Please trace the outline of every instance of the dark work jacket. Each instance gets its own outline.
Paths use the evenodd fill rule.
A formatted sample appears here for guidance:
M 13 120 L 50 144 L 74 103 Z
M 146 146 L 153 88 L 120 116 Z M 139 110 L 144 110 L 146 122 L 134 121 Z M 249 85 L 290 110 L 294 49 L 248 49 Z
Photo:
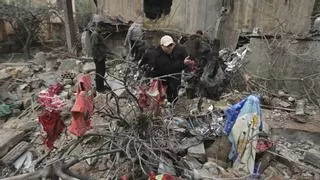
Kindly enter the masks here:
M 102 35 L 96 31 L 92 31 L 94 32 L 91 34 L 90 40 L 92 51 L 92 55 L 95 61 L 101 61 L 105 59 L 107 54 L 108 50 L 104 41 L 104 39 Z
M 182 70 L 186 68 L 185 63 L 184 65 L 184 60 L 187 56 L 187 54 L 185 48 L 177 44 L 174 48 L 172 54 L 170 55 L 165 54 L 161 47 L 160 46 L 155 49 L 154 49 L 147 51 L 142 61 L 144 64 L 148 64 L 152 69 L 151 71 L 147 73 L 147 76 L 152 77 L 157 77 L 171 74 L 180 73 L 181 73 Z M 180 75 L 176 75 L 175 77 L 180 78 Z

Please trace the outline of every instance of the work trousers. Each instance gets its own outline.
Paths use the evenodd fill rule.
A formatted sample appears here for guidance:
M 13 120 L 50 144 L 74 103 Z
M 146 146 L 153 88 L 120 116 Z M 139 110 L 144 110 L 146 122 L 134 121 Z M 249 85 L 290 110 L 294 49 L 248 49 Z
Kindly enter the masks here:
M 105 90 L 104 82 L 104 78 L 106 70 L 105 61 L 105 57 L 101 58 L 100 60 L 100 58 L 94 59 L 94 61 L 96 68 L 96 78 L 95 76 L 96 90 L 99 92 L 104 92 Z

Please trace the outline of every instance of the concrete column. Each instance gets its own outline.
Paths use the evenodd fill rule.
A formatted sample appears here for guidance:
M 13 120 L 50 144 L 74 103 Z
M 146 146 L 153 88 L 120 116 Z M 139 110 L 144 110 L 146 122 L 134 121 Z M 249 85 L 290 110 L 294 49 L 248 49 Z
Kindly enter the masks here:
M 75 41 L 75 25 L 73 15 L 72 0 L 63 0 L 62 3 L 64 11 L 64 19 L 65 25 L 66 37 L 68 49 L 69 52 L 72 53 L 74 52 L 73 45 Z

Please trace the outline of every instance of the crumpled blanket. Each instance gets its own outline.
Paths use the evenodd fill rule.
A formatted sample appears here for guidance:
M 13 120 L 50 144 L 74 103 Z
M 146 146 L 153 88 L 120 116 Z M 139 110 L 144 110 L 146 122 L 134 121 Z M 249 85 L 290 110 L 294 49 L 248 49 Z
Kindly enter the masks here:
M 51 149 L 55 146 L 53 146 L 55 140 L 59 138 L 60 135 L 63 131 L 66 126 L 65 125 L 61 118 L 60 113 L 61 112 L 55 111 L 50 111 L 52 112 L 46 111 L 45 111 L 41 113 L 38 118 L 41 125 L 42 131 L 41 135 L 44 141 L 44 142 L 49 149 Z
M 91 126 L 91 122 L 90 117 L 92 116 L 94 108 L 93 104 L 92 81 L 90 75 L 84 75 L 79 78 L 79 80 L 77 86 L 77 91 L 76 100 L 71 110 L 72 115 L 72 119 L 71 124 L 69 127 L 69 131 L 73 134 L 79 137 L 80 136 L 84 135 L 87 131 L 88 130 L 92 128 Z
M 232 149 L 229 155 L 229 159 L 232 159 L 234 163 L 233 166 L 234 169 L 241 169 L 253 175 L 254 170 L 256 151 L 258 136 L 259 131 L 263 129 L 261 116 L 260 101 L 258 97 L 250 94 L 247 98 L 236 105 L 231 107 L 234 111 L 227 110 L 227 113 L 232 113 L 227 115 L 227 120 L 225 130 L 229 135 L 229 139 L 232 144 Z
M 55 85 L 52 85 L 46 90 L 41 91 L 39 95 L 39 102 L 41 106 L 45 109 L 38 117 L 39 123 L 41 124 L 42 132 L 42 137 L 46 145 L 49 149 L 53 148 L 54 141 L 59 138 L 60 135 L 65 127 L 65 125 L 62 119 L 61 118 L 60 113 L 64 106 L 65 106 L 65 102 L 57 95 L 62 91 L 63 86 L 59 83 Z

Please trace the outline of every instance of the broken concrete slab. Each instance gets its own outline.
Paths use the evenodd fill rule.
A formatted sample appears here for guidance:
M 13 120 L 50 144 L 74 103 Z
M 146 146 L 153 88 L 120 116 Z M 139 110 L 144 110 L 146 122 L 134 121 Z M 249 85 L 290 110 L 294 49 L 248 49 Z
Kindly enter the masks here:
M 58 67 L 58 71 L 63 72 L 73 72 L 78 73 L 82 71 L 82 63 L 81 61 L 76 59 L 70 59 L 72 58 L 68 59 L 59 60 L 60 64 L 59 69 Z
M 55 59 L 48 59 L 47 58 L 46 63 L 45 67 L 46 66 L 45 68 L 46 72 L 55 70 L 57 66 L 57 60 Z
M 203 180 L 216 179 L 220 179 L 216 177 L 214 173 L 210 172 L 210 170 L 204 168 L 202 169 L 194 169 L 193 172 L 194 179 L 199 180 Z
M 46 59 L 48 58 L 48 54 L 44 52 L 38 52 L 34 57 L 33 62 L 39 65 L 44 66 L 46 65 Z
M 295 121 L 301 123 L 307 123 L 309 120 L 309 116 L 304 114 L 301 115 L 297 114 L 293 114 L 289 116 L 291 117 L 289 118 L 291 118 Z
M 306 152 L 305 156 L 304 157 L 303 161 L 312 165 L 318 168 L 320 168 L 320 153 L 312 152 Z
M 273 98 L 271 101 L 271 105 L 275 107 L 281 106 L 282 107 L 287 108 L 291 106 L 291 104 L 278 98 Z
M 11 129 L 25 131 L 29 131 L 36 128 L 38 126 L 38 122 L 33 119 L 35 118 L 25 116 L 20 119 L 16 118 L 8 120 L 8 121 L 1 126 L 5 129 Z
M 122 82 L 110 76 L 107 76 L 106 80 L 109 85 L 113 91 L 115 93 L 116 93 L 117 96 L 121 96 L 125 91 L 125 88 Z
M 227 136 L 216 137 L 214 144 L 213 142 L 209 147 L 206 148 L 206 154 L 207 158 L 211 158 L 216 160 L 217 164 L 225 168 L 227 167 L 228 157 L 228 155 L 231 149 L 231 144 L 229 141 Z
M 12 76 L 8 73 L 7 73 L 6 69 L 2 69 L 1 71 L 0 69 L 0 80 L 4 80 L 9 78 Z
M 83 66 L 83 72 L 86 73 L 93 71 L 95 71 L 96 67 L 95 69 L 95 63 L 91 62 L 87 63 L 86 62 Z
M 41 73 L 36 75 L 39 79 L 43 81 L 46 86 L 47 86 L 58 83 L 59 82 L 57 73 L 55 72 L 44 72 L 46 73 Z
M 183 157 L 181 161 L 182 161 L 183 164 L 187 166 L 190 170 L 195 169 L 200 169 L 202 165 L 196 158 L 188 156 L 184 156 L 186 157 Z
M 206 158 L 206 154 L 205 150 L 204 145 L 202 142 L 201 144 L 188 148 L 188 155 L 192 157 L 196 158 L 201 161 L 204 162 L 205 162 Z
M 298 100 L 297 102 L 296 109 L 296 113 L 294 114 L 299 115 L 304 115 L 305 113 L 304 109 L 305 107 L 305 100 Z
M 63 84 L 66 85 L 72 85 L 73 84 L 73 80 L 71 79 L 63 79 Z
M 20 141 L 23 139 L 25 133 L 22 131 L 21 131 L 14 129 L 0 129 L 0 135 L 1 139 L 0 140 L 0 157 L 2 157 L 13 147 Z
M 173 147 L 172 151 L 173 150 L 179 152 L 184 151 L 189 148 L 189 147 L 198 145 L 200 144 L 200 140 L 199 140 L 195 137 L 191 137 L 193 138 L 184 138 L 182 139 L 179 147 Z
M 95 107 L 99 108 L 97 109 L 104 107 L 107 103 L 107 96 L 106 94 L 98 93 L 97 93 L 96 97 L 94 99 L 94 103 Z
M 23 141 L 22 141 L 9 151 L 1 160 L 2 163 L 6 165 L 9 165 L 15 162 L 15 160 L 16 160 L 30 147 L 30 143 Z
M 13 164 L 16 169 L 29 169 L 32 164 L 33 156 L 34 155 L 30 152 L 28 151 L 26 152 L 17 159 Z

